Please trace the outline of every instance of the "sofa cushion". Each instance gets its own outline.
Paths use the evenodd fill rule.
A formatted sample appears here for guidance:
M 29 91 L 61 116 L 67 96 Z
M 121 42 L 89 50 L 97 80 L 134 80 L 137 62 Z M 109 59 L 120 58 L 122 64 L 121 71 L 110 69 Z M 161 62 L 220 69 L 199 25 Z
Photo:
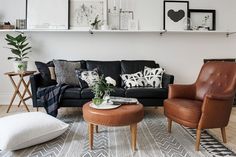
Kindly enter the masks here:
M 73 87 L 69 88 L 65 89 L 65 90 L 63 94 L 63 99 L 80 99 L 81 97 L 81 88 L 76 87 Z
M 126 96 L 126 97 L 143 98 L 155 98 L 166 99 L 168 96 L 168 90 L 166 89 L 161 88 L 157 88 L 147 87 L 143 88 L 139 87 L 141 88 L 131 88 L 127 89 L 125 94 Z
M 81 94 L 81 98 L 86 99 L 90 99 L 94 98 L 94 94 L 92 92 L 91 88 L 84 88 L 86 89 L 82 89 Z M 111 96 L 117 96 L 121 97 L 125 96 L 125 90 L 122 88 L 115 87 L 113 92 L 111 92 Z
M 52 76 L 52 71 L 51 73 L 50 68 L 54 68 L 49 64 L 45 63 L 37 61 L 36 60 L 35 64 L 42 78 L 42 86 L 48 86 L 56 84 L 56 80 L 50 76 Z
M 79 81 L 76 76 L 75 69 L 77 69 L 81 68 L 81 62 L 71 62 L 67 61 L 53 60 L 53 62 L 55 66 L 55 71 L 56 75 L 57 83 L 62 84 L 76 85 L 79 86 Z
M 148 85 L 152 87 L 161 88 L 162 88 L 162 79 L 163 73 L 166 71 L 162 68 L 150 68 L 145 66 L 144 70 L 143 74 L 144 72 L 144 77 L 147 82 Z
M 148 85 L 148 84 L 145 78 L 144 77 L 142 72 L 136 72 L 138 73 L 130 74 L 122 74 L 121 76 L 122 80 L 127 88 L 138 87 L 144 87 Z
M 110 76 L 112 78 L 116 81 L 118 88 L 121 84 L 121 77 L 120 79 L 121 70 L 120 61 L 86 61 L 86 65 L 88 70 L 92 70 L 96 68 L 98 68 L 98 71 L 106 77 Z
M 86 88 L 94 86 L 99 79 L 99 75 L 97 69 L 90 70 L 80 69 L 76 69 L 76 75 L 79 80 L 80 87 L 82 88 Z
M 128 60 L 122 60 L 121 63 L 121 74 L 128 74 L 137 73 L 135 72 L 143 71 L 145 66 L 152 68 L 157 68 L 160 66 L 154 62 L 156 61 L 142 60 L 132 60 L 134 61 Z

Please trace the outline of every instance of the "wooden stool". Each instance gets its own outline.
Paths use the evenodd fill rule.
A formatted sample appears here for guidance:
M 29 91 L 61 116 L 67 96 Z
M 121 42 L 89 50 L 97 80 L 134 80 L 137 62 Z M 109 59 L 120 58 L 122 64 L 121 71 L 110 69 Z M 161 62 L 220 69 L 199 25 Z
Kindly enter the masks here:
M 12 96 L 10 104 L 7 110 L 7 114 L 9 112 L 12 105 L 16 97 L 16 95 L 18 95 L 20 99 L 20 102 L 18 104 L 18 108 L 22 102 L 28 112 L 30 112 L 25 102 L 27 100 L 33 97 L 32 96 L 32 95 L 29 89 L 30 81 L 29 79 L 27 83 L 26 82 L 23 78 L 34 74 L 37 71 L 24 71 L 26 72 L 21 72 L 17 73 L 13 72 L 8 72 L 4 74 L 7 75 L 8 75 L 10 79 L 12 84 L 13 84 L 15 90 L 13 96 Z M 18 76 L 20 78 L 18 83 L 15 83 L 15 80 L 13 78 L 14 76 Z M 23 93 L 20 92 L 20 87 L 22 83 L 24 88 Z M 29 96 L 25 98 L 26 93 L 28 93 Z

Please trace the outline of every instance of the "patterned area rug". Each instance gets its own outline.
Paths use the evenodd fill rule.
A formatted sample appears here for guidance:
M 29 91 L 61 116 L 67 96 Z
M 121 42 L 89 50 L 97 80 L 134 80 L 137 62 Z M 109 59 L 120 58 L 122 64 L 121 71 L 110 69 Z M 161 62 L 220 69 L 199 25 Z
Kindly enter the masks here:
M 69 129 L 61 136 L 49 142 L 18 151 L 10 152 L 0 152 L 0 157 L 81 157 L 153 157 L 193 157 L 210 156 L 214 157 L 221 156 L 236 156 L 236 154 L 216 140 L 213 136 L 209 135 L 207 131 L 203 131 L 202 134 L 201 147 L 199 152 L 194 151 L 195 139 L 195 130 L 181 127 L 181 126 L 174 123 L 173 124 L 172 134 L 167 133 L 167 123 L 165 117 L 161 115 L 152 112 L 148 112 L 142 122 L 138 124 L 137 143 L 137 151 L 133 152 L 131 148 L 130 133 L 129 127 L 109 127 L 99 126 L 99 133 L 95 133 L 94 140 L 94 150 L 89 149 L 87 129 L 87 124 L 83 119 L 81 113 L 77 113 L 77 115 L 68 115 L 65 117 L 60 117 L 60 119 L 70 124 Z

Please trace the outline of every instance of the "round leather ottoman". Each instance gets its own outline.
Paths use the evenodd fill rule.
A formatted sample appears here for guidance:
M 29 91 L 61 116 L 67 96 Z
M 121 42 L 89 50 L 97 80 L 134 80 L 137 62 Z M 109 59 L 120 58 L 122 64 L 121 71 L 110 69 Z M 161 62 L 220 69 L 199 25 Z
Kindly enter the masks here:
M 119 107 L 115 109 L 107 110 L 100 110 L 92 108 L 88 105 L 92 102 L 87 102 L 83 107 L 83 116 L 85 121 L 89 123 L 89 137 L 90 149 L 92 149 L 93 145 L 93 136 L 94 124 L 96 127 L 96 131 L 97 129 L 97 125 L 114 126 L 125 126 L 130 125 L 131 134 L 132 138 L 131 143 L 133 151 L 134 150 L 136 149 L 136 144 L 137 124 L 138 122 L 142 121 L 142 120 L 144 116 L 144 112 L 143 105 L 139 103 L 140 104 L 130 104 L 126 105 L 124 104 Z

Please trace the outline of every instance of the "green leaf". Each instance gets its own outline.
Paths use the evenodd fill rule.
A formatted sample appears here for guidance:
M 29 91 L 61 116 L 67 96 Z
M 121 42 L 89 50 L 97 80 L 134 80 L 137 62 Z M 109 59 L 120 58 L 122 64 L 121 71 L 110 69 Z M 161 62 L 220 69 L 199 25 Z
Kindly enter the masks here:
M 19 60 L 19 58 L 17 57 L 8 57 L 8 60 L 13 60 L 11 59 Z
M 20 57 L 21 57 L 21 52 L 20 51 L 15 49 L 11 49 L 11 52 L 16 55 Z
M 27 55 L 29 53 L 27 52 L 28 53 L 23 53 L 22 56 L 23 57 Z
M 28 47 L 23 50 L 21 51 L 24 52 L 31 49 L 33 47 Z
M 7 44 L 15 47 L 16 49 L 17 47 L 18 46 L 14 43 L 9 43 L 11 42 L 7 43 Z
M 10 43 L 16 43 L 16 42 L 6 38 L 4 39 Z
M 22 60 L 28 58 L 30 57 L 23 57 Z
M 21 45 L 19 47 L 20 49 L 24 49 L 29 43 L 25 43 L 27 44 Z
M 20 34 L 14 39 L 16 39 L 19 44 L 22 40 L 23 39 L 22 34 Z
M 12 36 L 8 34 L 7 33 L 6 38 L 12 41 L 13 41 L 17 40 Z

